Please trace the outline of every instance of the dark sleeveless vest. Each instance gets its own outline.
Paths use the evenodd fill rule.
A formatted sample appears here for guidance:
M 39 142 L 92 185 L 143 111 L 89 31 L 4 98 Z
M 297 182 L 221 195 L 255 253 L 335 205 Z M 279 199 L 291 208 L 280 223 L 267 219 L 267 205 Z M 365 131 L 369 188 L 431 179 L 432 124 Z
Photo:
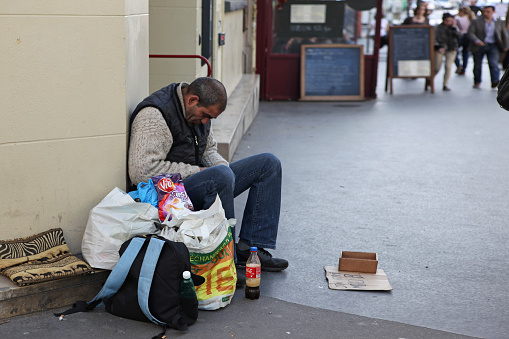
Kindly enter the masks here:
M 172 162 L 181 162 L 192 165 L 203 166 L 202 159 L 207 143 L 207 139 L 210 132 L 211 121 L 209 121 L 206 125 L 200 124 L 194 127 L 188 125 L 183 112 L 177 92 L 179 83 L 174 83 L 155 92 L 143 100 L 135 109 L 130 120 L 130 126 L 139 112 L 145 107 L 155 107 L 161 112 L 172 135 L 173 139 L 172 147 L 166 157 L 166 160 Z

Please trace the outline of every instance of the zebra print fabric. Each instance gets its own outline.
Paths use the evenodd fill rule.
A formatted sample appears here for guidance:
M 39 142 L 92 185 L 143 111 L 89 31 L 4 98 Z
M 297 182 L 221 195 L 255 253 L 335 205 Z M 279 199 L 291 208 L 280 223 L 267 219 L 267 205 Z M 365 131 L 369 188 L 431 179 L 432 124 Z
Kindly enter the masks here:
M 60 228 L 55 228 L 29 237 L 10 240 L 0 241 L 0 260 L 5 259 L 15 259 L 23 257 L 27 257 L 36 255 L 58 246 L 62 245 L 66 245 L 63 235 L 63 230 Z

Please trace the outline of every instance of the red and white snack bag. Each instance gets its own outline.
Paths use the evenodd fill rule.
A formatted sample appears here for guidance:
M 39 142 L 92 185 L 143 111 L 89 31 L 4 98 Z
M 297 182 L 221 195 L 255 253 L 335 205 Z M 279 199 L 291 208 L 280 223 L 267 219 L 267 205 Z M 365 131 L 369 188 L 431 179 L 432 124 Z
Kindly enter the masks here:
M 158 202 L 159 218 L 162 222 L 166 219 L 171 208 L 179 210 L 185 210 L 183 209 L 193 210 L 193 206 L 191 201 L 185 190 L 183 182 L 179 173 L 174 173 L 172 174 L 163 174 L 152 177 L 152 180 L 158 194 Z M 167 220 L 171 220 L 171 213 Z

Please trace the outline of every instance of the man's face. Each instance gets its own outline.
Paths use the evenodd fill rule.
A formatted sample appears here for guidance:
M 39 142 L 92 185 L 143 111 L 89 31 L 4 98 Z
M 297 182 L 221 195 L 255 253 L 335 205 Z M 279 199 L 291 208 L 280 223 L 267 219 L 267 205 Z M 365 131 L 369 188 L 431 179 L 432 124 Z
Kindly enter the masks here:
M 445 26 L 452 26 L 454 23 L 454 18 L 450 17 L 448 17 L 444 19 L 443 22 Z
M 196 126 L 200 124 L 207 124 L 211 119 L 215 119 L 223 112 L 219 111 L 218 104 L 209 107 L 199 106 L 197 101 L 186 106 L 186 120 L 190 126 Z
M 493 16 L 494 12 L 493 8 L 489 7 L 486 7 L 482 9 L 483 15 L 485 18 L 486 19 L 491 20 Z

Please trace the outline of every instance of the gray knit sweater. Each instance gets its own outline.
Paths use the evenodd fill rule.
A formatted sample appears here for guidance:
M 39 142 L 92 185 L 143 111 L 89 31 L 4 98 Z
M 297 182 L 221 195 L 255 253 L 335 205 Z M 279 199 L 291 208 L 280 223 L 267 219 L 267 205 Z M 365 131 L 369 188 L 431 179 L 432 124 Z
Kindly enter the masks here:
M 178 162 L 174 162 L 166 161 L 166 157 L 173 144 L 173 137 L 160 111 L 153 107 L 146 107 L 140 111 L 134 120 L 131 129 L 128 168 L 130 179 L 136 185 L 141 182 L 147 182 L 153 176 L 165 173 L 180 173 L 183 179 L 200 171 L 200 167 Z M 205 166 L 208 167 L 219 165 L 228 165 L 228 163 L 217 151 L 217 143 L 213 136 L 211 128 L 207 141 L 207 146 L 204 153 L 202 161 Z M 181 86 L 178 90 L 182 107 L 185 107 L 181 92 Z

